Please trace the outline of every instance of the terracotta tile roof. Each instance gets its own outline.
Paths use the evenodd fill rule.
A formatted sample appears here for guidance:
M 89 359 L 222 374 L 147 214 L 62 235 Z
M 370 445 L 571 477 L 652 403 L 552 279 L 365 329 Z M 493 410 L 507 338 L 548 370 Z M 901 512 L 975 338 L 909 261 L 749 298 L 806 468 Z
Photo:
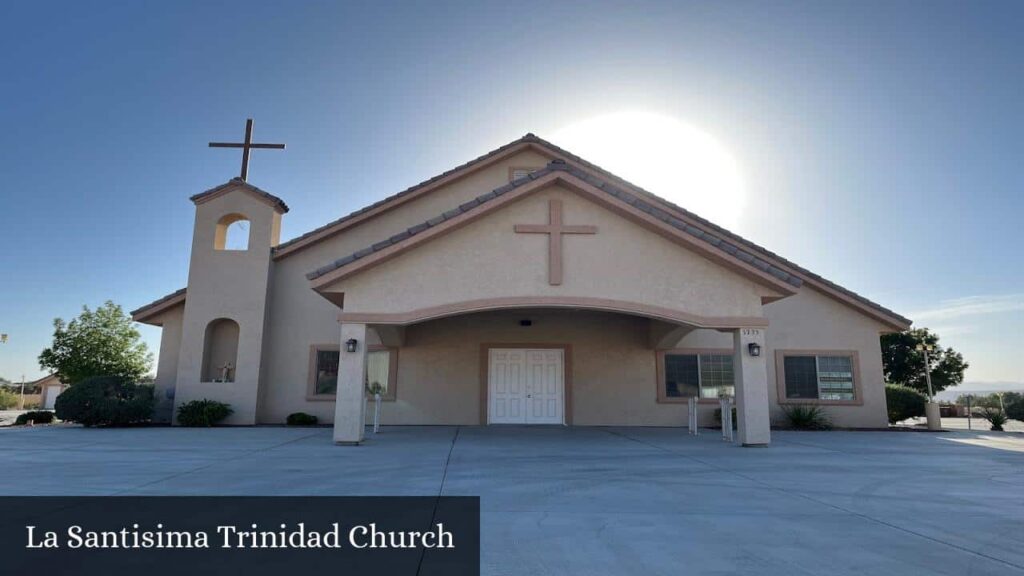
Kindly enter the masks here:
M 168 304 L 180 297 L 184 302 L 184 297 L 186 294 L 187 288 L 182 288 L 174 292 L 158 299 L 137 309 L 130 312 L 130 315 L 137 321 L 137 317 L 144 316 L 149 312 L 158 309 L 164 304 Z
M 824 278 L 755 243 L 717 225 L 686 209 L 623 179 L 596 165 L 552 143 L 532 134 L 527 134 L 530 139 L 575 162 L 601 173 L 610 179 L 646 196 L 650 197 L 693 220 L 697 221 L 701 226 L 716 235 L 742 245 L 752 252 L 776 261 L 784 266 L 793 270 L 800 276 L 804 276 L 841 293 L 869 307 L 877 310 L 909 326 L 913 321 L 875 302 Z
M 403 241 L 445 221 L 472 210 L 510 191 L 553 172 L 566 172 L 594 186 L 626 203 L 699 240 L 795 287 L 801 287 L 801 279 L 743 249 L 735 244 L 686 223 L 625 189 L 582 170 L 570 166 L 562 160 L 554 160 L 545 167 L 491 191 L 391 237 L 355 252 L 307 274 L 307 279 L 313 280 L 364 257 Z
M 408 195 L 447 177 L 452 174 L 493 157 L 511 148 L 527 142 L 537 142 L 541 140 L 530 132 L 524 136 L 431 178 L 362 208 L 301 235 L 278 245 L 273 251 L 277 252 L 286 249 L 292 245 L 313 236 L 381 206 Z
M 237 177 L 236 177 L 225 183 L 190 197 L 191 202 L 199 203 L 229 187 L 234 186 L 239 186 L 255 194 L 275 207 L 283 213 L 289 212 L 289 208 L 282 199 L 259 188 Z
M 670 209 L 666 211 L 646 202 L 642 203 L 661 219 L 666 214 L 670 219 L 665 221 L 695 237 L 699 238 L 795 286 L 803 279 L 835 291 L 906 326 L 911 324 L 911 320 L 854 292 L 836 284 L 770 251 L 620 177 L 530 132 L 522 137 L 454 168 L 281 244 L 275 248 L 274 253 L 390 202 L 417 191 L 450 175 L 524 143 L 534 143 L 601 175 L 602 190 L 617 189 L 639 200 L 645 198 Z M 454 210 L 412 227 L 390 238 L 338 260 L 307 275 L 308 278 L 314 279 L 349 262 L 373 252 L 376 245 L 378 250 L 444 221 L 447 214 L 457 215 L 474 202 L 484 202 L 496 195 L 512 189 L 506 187 L 525 183 L 529 179 L 522 179 L 480 196 Z M 229 182 L 193 197 L 193 199 L 214 193 L 233 183 L 241 183 L 287 209 L 282 200 L 236 178 Z M 183 289 L 135 311 L 133 315 L 183 293 Z M 696 226 L 671 220 L 673 212 L 698 224 Z M 596 179 L 591 175 L 584 173 L 583 180 Z

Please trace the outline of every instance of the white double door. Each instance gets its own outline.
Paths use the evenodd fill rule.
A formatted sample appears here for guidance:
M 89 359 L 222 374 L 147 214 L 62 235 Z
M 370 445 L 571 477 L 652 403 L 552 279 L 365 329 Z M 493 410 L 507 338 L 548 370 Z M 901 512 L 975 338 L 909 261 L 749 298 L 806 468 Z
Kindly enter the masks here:
M 488 405 L 489 424 L 564 424 L 564 351 L 560 349 L 506 349 L 492 348 L 489 353 L 488 380 Z

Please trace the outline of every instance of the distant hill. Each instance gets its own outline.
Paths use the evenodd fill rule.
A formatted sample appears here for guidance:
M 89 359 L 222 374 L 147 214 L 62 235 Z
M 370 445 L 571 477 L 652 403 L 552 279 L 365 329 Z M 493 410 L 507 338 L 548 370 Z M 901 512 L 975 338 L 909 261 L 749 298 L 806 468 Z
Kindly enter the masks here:
M 937 400 L 946 401 L 955 401 L 960 395 L 969 394 L 976 396 L 986 396 L 993 393 L 1006 392 L 1020 392 L 1024 393 L 1024 382 L 965 382 L 959 386 L 947 389 L 936 394 Z

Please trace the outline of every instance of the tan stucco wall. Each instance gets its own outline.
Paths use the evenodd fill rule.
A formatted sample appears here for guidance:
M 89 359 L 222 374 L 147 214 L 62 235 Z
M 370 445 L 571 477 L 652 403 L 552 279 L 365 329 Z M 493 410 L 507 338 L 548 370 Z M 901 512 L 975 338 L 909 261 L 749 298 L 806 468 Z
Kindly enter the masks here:
M 764 306 L 765 314 L 770 323 L 767 333 L 767 346 L 771 409 L 774 419 L 784 418 L 778 403 L 775 350 L 856 350 L 859 357 L 859 374 L 862 393 L 863 406 L 822 406 L 836 426 L 861 428 L 884 427 L 888 426 L 879 334 L 886 327 L 869 318 L 809 287 L 805 286 L 798 295 Z
M 402 312 L 472 300 L 520 296 L 581 297 L 618 300 L 675 310 L 706 317 L 756 317 L 761 315 L 761 298 L 769 290 L 612 212 L 575 193 L 555 186 L 528 196 L 378 266 L 334 284 L 330 290 L 345 293 L 345 312 Z M 599 231 L 593 235 L 566 235 L 563 239 L 564 282 L 558 287 L 548 283 L 548 236 L 544 234 L 520 234 L 513 231 L 516 224 L 547 224 L 550 199 L 562 201 L 566 225 L 595 225 Z
M 686 422 L 686 404 L 657 404 L 655 382 L 655 353 L 648 345 L 648 319 L 609 313 L 577 311 L 530 310 L 484 313 L 447 318 L 407 327 L 404 347 L 399 350 L 397 400 L 382 404 L 382 422 L 386 424 L 455 424 L 474 425 L 479 423 L 481 400 L 481 344 L 559 344 L 571 345 L 572 417 L 574 425 L 684 426 Z M 282 421 L 289 413 L 300 409 L 315 414 L 324 422 L 333 421 L 333 403 L 311 402 L 305 405 L 295 404 L 264 405 L 264 415 L 268 421 Z M 526 328 L 518 324 L 520 319 L 531 319 L 534 325 Z M 705 414 L 708 425 L 712 416 L 710 408 Z
M 173 397 L 176 384 L 184 311 L 184 306 L 177 306 L 159 315 L 154 321 L 162 324 L 161 340 L 159 352 L 156 376 L 154 382 L 154 422 L 170 422 L 173 413 L 174 401 Z
M 863 427 L 884 425 L 885 417 L 877 323 L 805 286 L 799 294 L 762 308 L 759 301 L 766 289 L 619 217 L 568 190 L 548 189 L 523 199 L 476 222 L 340 284 L 346 292 L 347 311 L 400 312 L 455 301 L 506 295 L 578 295 L 635 301 L 710 316 L 767 316 L 766 347 L 772 415 L 779 419 L 773 361 L 775 348 L 858 350 L 864 407 L 826 407 L 838 426 Z M 199 206 L 193 251 L 204 250 L 190 268 L 188 306 L 166 312 L 157 377 L 158 413 L 171 415 L 165 391 L 178 381 L 177 403 L 204 397 L 225 400 L 237 409 L 233 424 L 251 421 L 236 414 L 254 414 L 258 423 L 281 423 L 290 412 L 315 413 L 324 423 L 333 421 L 334 402 L 307 400 L 310 345 L 339 343 L 338 309 L 310 289 L 305 273 L 412 226 L 507 182 L 509 166 L 544 166 L 547 158 L 525 151 L 314 246 L 271 263 L 268 249 L 280 222 L 267 206 L 244 194 L 227 195 Z M 398 400 L 384 404 L 384 422 L 409 424 L 478 423 L 480 406 L 480 342 L 565 343 L 573 345 L 573 420 L 576 425 L 685 425 L 686 406 L 656 403 L 655 360 L 648 319 L 620 314 L 532 310 L 467 315 L 409 326 L 399 357 Z M 235 384 L 198 384 L 206 323 L 217 317 L 231 317 L 240 323 L 239 366 Z M 565 236 L 565 282 L 558 288 L 547 284 L 547 236 L 514 234 L 513 224 L 546 223 L 550 198 L 565 202 L 565 223 L 598 225 L 597 236 Z M 242 212 L 254 219 L 249 253 L 214 253 L 210 250 L 217 218 L 229 212 Z M 698 329 L 685 336 L 677 346 L 732 349 L 732 334 Z M 524 316 L 535 320 L 533 328 L 521 328 L 517 321 Z M 260 381 L 258 401 L 252 391 Z M 714 407 L 704 407 L 709 421 Z
M 182 344 L 179 352 L 175 407 L 192 400 L 211 399 L 229 403 L 234 411 L 225 424 L 255 424 L 260 376 L 268 284 L 271 266 L 270 249 L 277 241 L 281 216 L 270 205 L 239 189 L 235 190 L 197 205 L 187 294 L 182 329 Z M 230 318 L 239 324 L 238 351 L 234 382 L 214 383 L 201 381 L 201 371 L 207 325 L 218 318 Z M 214 250 L 214 239 L 218 222 L 223 216 L 234 213 L 245 215 L 249 220 L 250 233 L 248 251 Z
M 306 401 L 306 383 L 309 349 L 312 344 L 339 343 L 338 308 L 311 290 L 305 274 L 333 261 L 407 229 L 509 182 L 509 167 L 544 167 L 549 159 L 532 151 L 525 151 L 514 155 L 425 195 L 409 201 L 397 208 L 324 241 L 274 262 L 272 272 L 268 321 L 270 328 L 264 350 L 265 386 L 261 387 L 260 421 L 281 423 L 289 412 L 304 411 L 330 421 L 333 417 L 333 404 Z
M 858 368 L 863 405 L 821 405 L 837 427 L 860 428 L 887 427 L 887 422 L 881 354 L 879 336 L 884 327 L 879 323 L 860 314 L 806 285 L 797 295 L 764 306 L 765 315 L 770 324 L 765 331 L 766 337 L 765 349 L 762 353 L 767 359 L 769 386 L 769 401 L 773 423 L 783 423 L 785 419 L 779 400 L 775 358 L 775 350 L 816 350 L 857 351 L 859 361 Z M 712 348 L 731 349 L 733 342 L 732 335 L 711 330 L 695 330 L 682 339 L 675 347 L 682 348 Z

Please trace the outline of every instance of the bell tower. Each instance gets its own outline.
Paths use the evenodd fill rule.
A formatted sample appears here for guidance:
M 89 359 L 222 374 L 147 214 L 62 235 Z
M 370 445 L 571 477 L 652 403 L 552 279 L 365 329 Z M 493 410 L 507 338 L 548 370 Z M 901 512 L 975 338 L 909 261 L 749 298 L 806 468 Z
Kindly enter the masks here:
M 193 238 L 174 401 L 175 421 L 178 406 L 193 400 L 208 399 L 228 403 L 234 412 L 224 423 L 239 425 L 255 424 L 269 292 L 271 251 L 279 242 L 281 219 L 288 209 L 284 201 L 236 177 L 228 182 L 191 198 L 196 207 Z

